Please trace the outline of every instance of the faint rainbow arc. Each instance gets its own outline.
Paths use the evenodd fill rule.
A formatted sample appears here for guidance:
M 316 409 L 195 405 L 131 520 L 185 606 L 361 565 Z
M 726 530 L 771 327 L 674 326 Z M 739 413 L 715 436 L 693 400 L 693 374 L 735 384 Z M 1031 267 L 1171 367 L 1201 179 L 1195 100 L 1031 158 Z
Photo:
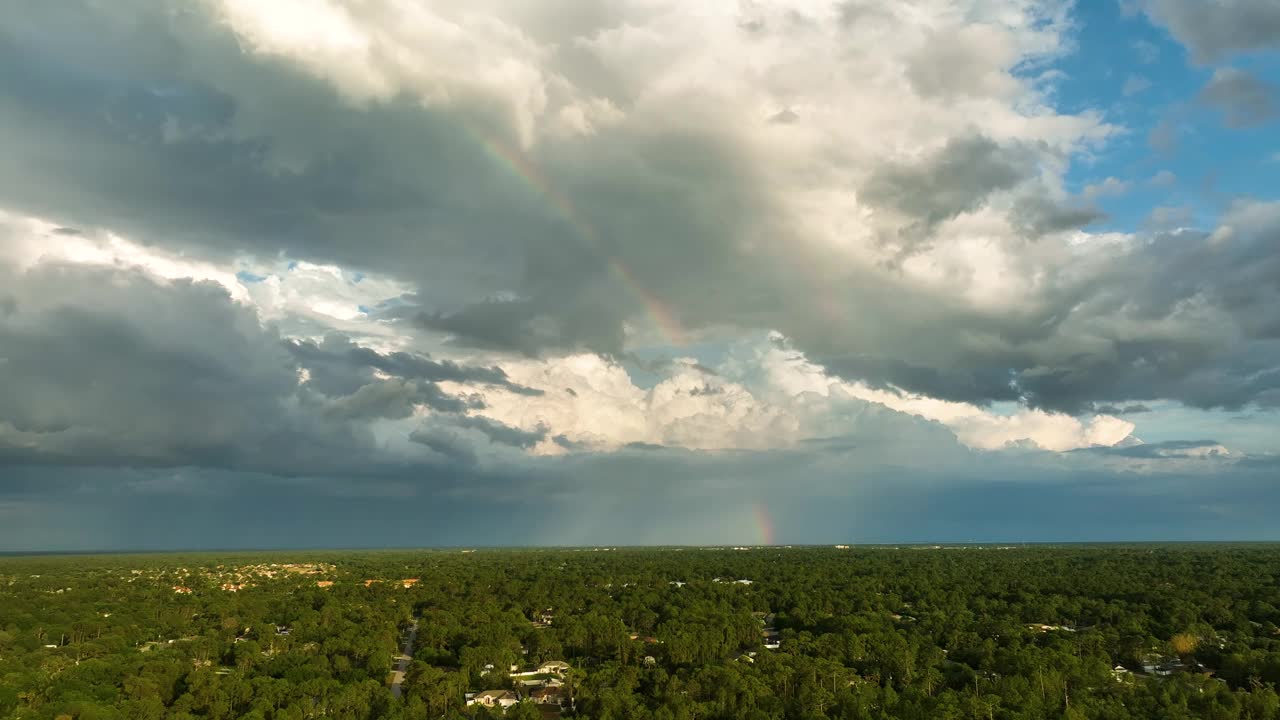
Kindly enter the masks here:
M 686 342 L 685 333 L 675 314 L 667 304 L 646 289 L 623 262 L 602 247 L 597 230 L 574 206 L 568 197 L 556 189 L 547 177 L 519 151 L 498 140 L 463 125 L 464 130 L 495 163 L 504 168 L 542 199 L 571 227 L 581 243 L 591 252 L 604 259 L 610 270 L 642 305 L 650 319 L 670 344 L 681 346 Z
M 760 544 L 765 545 L 772 545 L 776 544 L 776 538 L 775 525 L 766 505 L 762 502 L 756 502 L 753 506 L 753 513 L 755 524 L 759 534 Z

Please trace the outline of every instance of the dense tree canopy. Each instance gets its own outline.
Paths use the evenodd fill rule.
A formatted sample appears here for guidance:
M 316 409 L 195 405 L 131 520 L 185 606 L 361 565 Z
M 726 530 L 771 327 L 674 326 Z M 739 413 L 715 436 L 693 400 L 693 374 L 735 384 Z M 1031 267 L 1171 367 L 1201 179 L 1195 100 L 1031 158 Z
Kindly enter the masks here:
M 527 698 L 553 675 L 538 670 L 547 661 L 564 660 L 570 669 L 557 672 L 565 717 L 611 719 L 1132 718 L 1280 718 L 1280 550 L 1270 546 L 1186 546 L 962 548 L 817 548 L 336 552 L 8 558 L 0 560 L 0 718 L 299 720 L 320 717 L 353 720 L 499 716 L 502 711 L 465 703 L 471 692 L 507 689 L 523 697 L 504 717 L 539 718 L 555 714 Z M 393 665 L 414 619 L 418 630 L 399 698 L 390 691 Z

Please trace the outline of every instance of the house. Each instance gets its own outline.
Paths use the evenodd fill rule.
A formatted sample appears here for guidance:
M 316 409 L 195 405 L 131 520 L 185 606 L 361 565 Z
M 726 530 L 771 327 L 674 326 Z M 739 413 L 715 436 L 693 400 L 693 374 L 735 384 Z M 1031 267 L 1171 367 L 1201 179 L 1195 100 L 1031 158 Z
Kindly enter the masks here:
M 563 661 L 549 661 L 542 664 L 538 669 L 538 674 L 549 674 L 563 677 L 570 669 L 569 664 Z
M 780 648 L 780 633 L 772 628 L 768 628 L 762 631 L 763 641 L 763 648 L 771 650 L 775 650 Z
M 191 594 L 192 592 L 191 588 L 184 586 L 174 586 L 173 591 L 177 594 Z
M 498 707 L 504 710 L 518 703 L 519 699 L 517 695 L 511 691 L 507 690 L 489 690 L 478 693 L 466 701 L 467 705 L 481 705 L 491 708 Z
M 1122 665 L 1116 664 L 1111 672 L 1117 682 L 1124 682 L 1127 680 L 1132 678 L 1132 672 Z
M 332 586 L 335 582 L 328 580 L 323 580 L 319 581 L 316 581 L 316 586 L 320 588 L 327 588 Z
M 1142 662 L 1144 672 L 1150 674 L 1162 677 L 1166 677 L 1185 669 L 1185 666 L 1180 662 L 1176 660 L 1154 655 L 1145 657 Z
M 1056 625 L 1036 623 L 1026 625 L 1029 630 L 1037 630 L 1040 632 L 1061 631 L 1068 632 L 1076 632 L 1076 628 L 1071 626 L 1061 625 Z
M 229 583 L 225 583 L 221 585 L 221 590 L 228 592 L 237 592 L 247 586 L 244 584 Z
M 407 579 L 403 579 L 401 582 L 403 588 L 407 589 L 415 585 L 419 582 L 419 578 L 411 578 Z
M 568 700 L 568 696 L 563 687 L 557 686 L 552 687 L 548 686 L 534 691 L 530 694 L 530 698 L 536 703 L 542 705 L 554 704 L 555 705 L 564 705 Z

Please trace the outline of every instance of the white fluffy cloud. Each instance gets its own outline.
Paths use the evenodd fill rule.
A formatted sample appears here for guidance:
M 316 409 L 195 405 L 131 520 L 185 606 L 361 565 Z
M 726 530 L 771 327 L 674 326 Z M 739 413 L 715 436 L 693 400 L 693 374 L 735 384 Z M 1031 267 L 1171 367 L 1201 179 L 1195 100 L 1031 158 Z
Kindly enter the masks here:
M 578 445 L 600 450 L 614 449 L 633 442 L 699 449 L 766 449 L 794 447 L 804 441 L 839 436 L 856 437 L 861 429 L 858 415 L 870 404 L 947 427 L 966 446 L 984 451 L 1030 444 L 1052 452 L 1115 445 L 1132 435 L 1134 423 L 1107 415 L 1094 415 L 1084 420 L 1061 414 L 1023 408 L 1004 414 L 966 403 L 944 401 L 897 390 L 882 390 L 833 377 L 795 351 L 778 347 L 775 340 L 742 345 L 719 368 L 703 368 L 690 358 L 673 362 L 668 376 L 647 390 L 636 386 L 622 365 L 594 355 L 578 355 L 546 361 L 514 361 L 504 366 L 515 382 L 544 390 L 542 397 L 530 398 L 497 391 L 485 394 L 488 407 L 478 413 L 525 430 L 548 428 L 549 439 L 538 446 L 538 452 L 559 453 Z

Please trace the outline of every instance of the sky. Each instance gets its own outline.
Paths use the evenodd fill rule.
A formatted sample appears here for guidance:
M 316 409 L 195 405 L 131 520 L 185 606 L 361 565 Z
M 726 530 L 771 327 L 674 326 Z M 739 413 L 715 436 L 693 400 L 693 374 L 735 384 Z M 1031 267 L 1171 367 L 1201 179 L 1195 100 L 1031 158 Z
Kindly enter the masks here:
M 0 11 L 0 15 L 0 551 L 300 547 L 1280 540 L 1280 118 L 1280 6 L 1272 0 L 840 0 L 440 2 L 433 0 L 71 0 Z

